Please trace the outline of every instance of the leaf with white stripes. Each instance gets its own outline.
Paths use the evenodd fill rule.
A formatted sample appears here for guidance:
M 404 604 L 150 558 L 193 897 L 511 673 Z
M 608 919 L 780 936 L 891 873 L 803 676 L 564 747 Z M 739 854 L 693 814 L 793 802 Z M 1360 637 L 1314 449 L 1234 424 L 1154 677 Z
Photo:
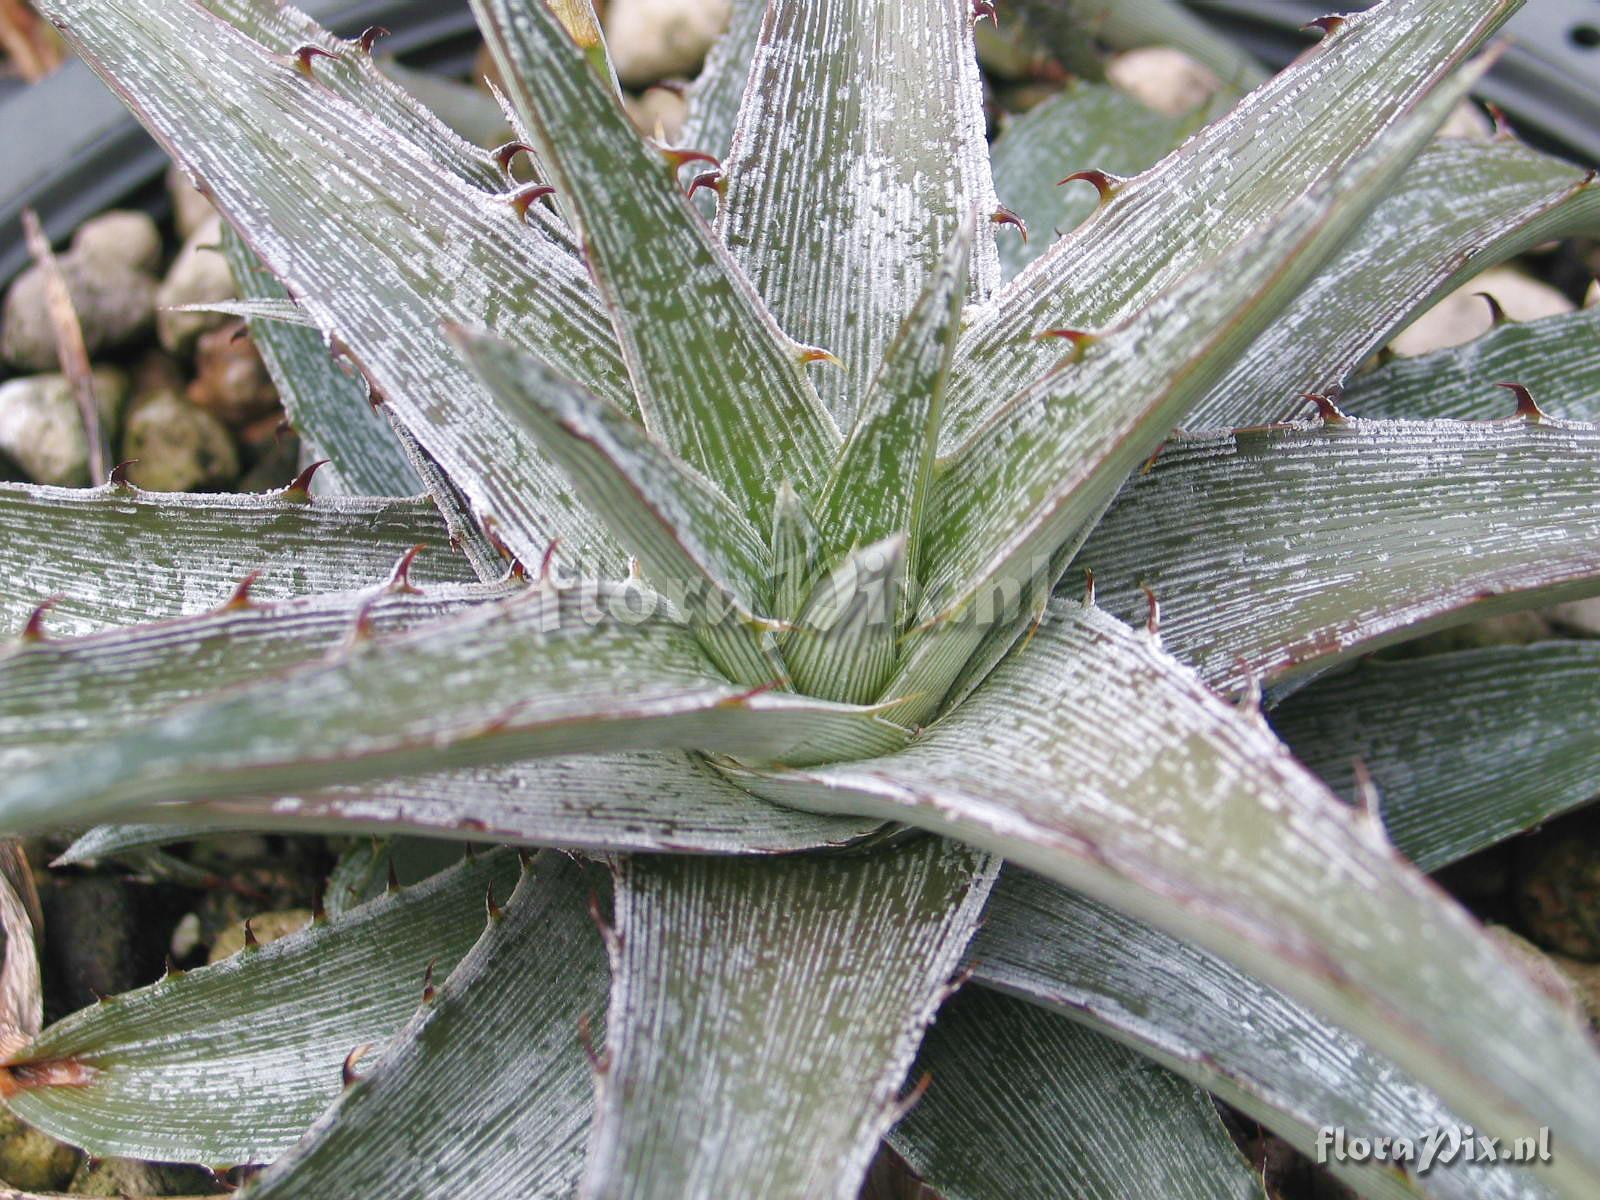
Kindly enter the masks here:
M 42 622 L 45 636 L 74 636 L 113 626 L 204 612 L 226 604 L 247 576 L 255 574 L 249 593 L 258 599 L 278 599 L 384 582 L 406 550 L 422 545 L 416 577 L 461 582 L 474 578 L 466 563 L 449 546 L 444 526 L 427 500 L 337 498 L 305 503 L 288 494 L 161 494 L 111 484 L 97 489 L 67 489 L 0 483 L 0 629 L 19 634 L 39 603 L 54 601 Z
M 559 202 L 577 229 L 593 277 L 608 306 L 647 428 L 683 459 L 717 483 L 750 519 L 765 521 L 779 476 L 786 473 L 803 491 L 811 490 L 837 447 L 839 436 L 804 373 L 805 351 L 783 333 L 723 246 L 678 187 L 671 161 L 639 137 L 612 90 L 545 5 L 474 0 L 474 8 L 518 113 L 533 136 Z M 584 376 L 551 362 L 580 383 Z
M 1600 771 L 1600 731 L 1593 722 L 1571 720 L 1573 712 L 1600 712 L 1600 643 L 1573 641 L 1524 646 L 1507 645 L 1399 661 L 1367 660 L 1345 674 L 1313 683 L 1272 711 L 1271 723 L 1296 756 L 1344 798 L 1359 800 L 1355 761 L 1363 763 L 1379 793 L 1381 819 L 1398 850 L 1429 872 L 1593 800 Z
M 1262 1186 L 1232 1142 L 1211 1099 L 1201 1090 L 1105 1037 L 1054 1014 L 994 992 L 968 988 L 944 1006 L 926 1038 L 914 1069 L 932 1076 L 928 1092 L 892 1130 L 888 1140 L 922 1180 L 949 1200 L 986 1200 L 990 1197 L 1070 1196 L 1077 1200 L 1123 1200 L 1135 1196 L 1168 1200 L 1262 1200 Z
M 1263 724 L 1223 701 L 1189 670 L 1105 613 L 1058 600 L 1025 649 L 1004 662 L 967 701 L 898 754 L 861 763 L 741 774 L 740 782 L 774 799 L 816 810 L 898 819 L 993 850 L 1227 958 L 1369 1042 L 1495 1136 L 1525 1136 L 1544 1125 L 1569 1154 L 1551 1165 L 1550 1182 L 1579 1194 L 1600 1180 L 1592 1133 L 1600 1101 L 1600 1053 L 1568 1011 L 1511 967 L 1502 947 L 1287 753 Z
M 1143 613 L 1146 585 L 1160 598 L 1165 644 L 1217 688 L 1239 689 L 1253 676 L 1265 686 L 1307 678 L 1343 659 L 1426 631 L 1496 614 L 1600 593 L 1600 429 L 1566 422 L 1512 419 L 1486 422 L 1352 420 L 1323 426 L 1293 425 L 1170 441 L 1150 471 L 1134 476 L 1078 555 L 1078 563 L 1094 570 L 1103 604 L 1118 614 Z
M 818 386 L 840 426 L 848 429 L 897 331 L 967 215 L 976 209 L 981 219 L 972 254 L 972 298 L 984 300 L 996 285 L 998 272 L 990 217 L 998 208 L 989 170 L 980 78 L 974 53 L 971 0 L 776 0 L 767 7 L 728 159 L 717 227 L 784 329 L 796 338 L 829 351 L 843 363 L 843 370 L 819 375 Z
M 1203 263 L 1218 257 L 1319 181 L 1338 177 L 1388 128 L 1402 120 L 1514 11 L 1520 0 L 1467 0 L 1442 7 L 1433 0 L 1386 0 L 1374 7 L 1338 20 L 1317 46 L 1252 92 L 1224 118 L 1208 126 L 1160 163 L 1129 181 L 1101 180 L 1108 197 L 1097 213 L 1004 287 L 966 331 L 953 366 L 946 445 L 958 444 L 994 410 L 1051 368 L 1059 351 L 1031 339 L 1051 328 L 1097 329 L 1114 325 L 1141 309 Z
M 896 1095 L 916 1048 L 976 927 L 999 863 L 989 856 L 931 838 L 866 857 L 800 858 L 757 864 L 713 858 L 629 859 L 619 872 L 607 1047 L 583 1193 L 598 1200 L 651 1196 L 763 1196 L 775 1199 L 854 1196 L 880 1138 L 895 1119 Z
M 429 964 L 441 980 L 473 944 L 483 927 L 486 888 L 508 896 L 519 871 L 515 855 L 498 851 L 261 947 L 251 947 L 212 966 L 171 973 L 155 984 L 99 1003 L 53 1025 L 0 1068 L 0 1087 L 10 1108 L 30 1124 L 92 1153 L 219 1165 L 268 1161 L 287 1149 L 341 1089 L 341 1064 L 354 1049 L 387 1040 L 419 1004 Z
M 580 1175 L 594 1092 L 592 1071 L 579 1037 L 579 1022 L 602 1016 L 608 984 L 605 950 L 584 905 L 598 881 L 562 854 L 544 853 L 527 865 L 502 912 L 489 920 L 481 938 L 396 1035 L 377 1064 L 346 1089 L 297 1144 L 280 1157 L 248 1190 L 252 1200 L 346 1200 L 353 1196 L 405 1196 L 419 1200 L 517 1200 L 570 1194 Z

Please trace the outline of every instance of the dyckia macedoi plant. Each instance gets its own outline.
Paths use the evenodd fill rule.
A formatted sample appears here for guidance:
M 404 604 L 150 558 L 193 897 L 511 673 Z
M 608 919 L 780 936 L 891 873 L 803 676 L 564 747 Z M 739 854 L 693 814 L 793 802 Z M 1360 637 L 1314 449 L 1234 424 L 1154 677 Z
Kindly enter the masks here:
M 1517 6 L 1512 0 L 1394 0 L 1322 24 L 1322 41 L 1210 124 L 1164 120 L 1090 83 L 1067 88 L 987 144 L 971 0 L 741 2 L 694 95 L 683 147 L 659 147 L 628 122 L 587 0 L 475 0 L 521 141 L 492 153 L 462 143 L 375 71 L 369 36 L 345 42 L 267 0 L 41 0 L 40 6 L 225 214 L 245 307 L 297 426 L 331 463 L 312 484 L 265 496 L 152 495 L 116 480 L 86 493 L 10 484 L 0 490 L 5 617 L 26 634 L 0 660 L 0 826 L 12 833 L 93 827 L 68 860 L 232 829 L 377 834 L 552 848 L 529 859 L 495 849 L 229 960 L 108 1000 L 13 1046 L 2 1087 L 19 1115 L 92 1153 L 266 1168 L 247 1196 L 854 1196 L 882 1138 L 946 1195 L 1258 1195 L 1198 1083 L 1307 1151 L 1325 1124 L 1392 1136 L 1463 1123 L 1507 1140 L 1546 1129 L 1554 1156 L 1534 1170 L 1465 1163 L 1415 1177 L 1369 1161 L 1336 1168 L 1369 1196 L 1600 1195 L 1600 1056 L 1585 1030 L 1423 873 L 1587 798 L 1484 782 L 1485 804 L 1442 815 L 1414 792 L 1347 804 L 1337 723 L 1317 718 L 1320 674 L 1377 648 L 1450 624 L 1600 591 L 1600 469 L 1593 317 L 1498 328 L 1477 348 L 1507 369 L 1480 380 L 1459 351 L 1363 374 L 1343 410 L 1329 395 L 1434 296 L 1533 244 L 1600 225 L 1592 176 L 1513 140 L 1434 140 L 1485 64 L 1472 58 Z M 1421 661 L 1411 678 L 1358 674 L 1421 730 L 1469 663 Z M 1511 654 L 1494 677 L 1507 698 L 1544 668 Z M 1057 238 L 1052 227 L 1094 187 L 1099 207 Z

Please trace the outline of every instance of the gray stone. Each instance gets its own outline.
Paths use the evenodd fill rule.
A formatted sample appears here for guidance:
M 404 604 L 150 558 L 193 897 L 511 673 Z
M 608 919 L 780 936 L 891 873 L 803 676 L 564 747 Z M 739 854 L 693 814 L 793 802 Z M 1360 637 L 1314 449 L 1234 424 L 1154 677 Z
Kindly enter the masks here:
M 668 77 L 692 75 L 713 43 L 728 26 L 731 7 L 729 0 L 612 0 L 606 11 L 607 43 L 620 80 L 630 87 L 641 87 Z
M 147 490 L 164 492 L 217 489 L 237 480 L 240 470 L 238 452 L 229 432 L 217 419 L 170 393 L 158 393 L 143 400 L 128 416 L 121 458 L 133 461 L 126 472 L 131 483 Z
M 149 275 L 120 264 L 72 252 L 58 258 L 90 357 L 128 344 L 147 334 L 154 316 L 156 283 Z M 0 322 L 0 355 L 21 370 L 47 371 L 59 368 L 55 331 L 50 317 L 44 275 L 38 267 L 31 267 L 18 276 L 6 294 Z
M 58 373 L 17 378 L 0 386 L 0 454 L 7 456 L 32 482 L 61 486 L 83 486 L 104 481 L 88 479 L 88 445 L 77 403 L 68 380 Z M 123 372 L 113 369 L 99 369 L 93 373 L 95 395 L 102 427 L 108 439 L 114 439 L 128 391 L 128 381 Z
M 163 252 L 161 236 L 154 221 L 145 213 L 134 211 L 110 211 L 85 222 L 74 235 L 71 253 L 76 257 L 97 263 L 113 264 L 154 276 L 160 268 Z
M 219 302 L 236 298 L 236 288 L 225 257 L 220 251 L 221 229 L 220 218 L 212 217 L 191 235 L 178 254 L 156 294 L 156 324 L 161 345 L 170 353 L 188 356 L 201 335 L 230 321 L 226 314 L 173 311 L 176 306 Z

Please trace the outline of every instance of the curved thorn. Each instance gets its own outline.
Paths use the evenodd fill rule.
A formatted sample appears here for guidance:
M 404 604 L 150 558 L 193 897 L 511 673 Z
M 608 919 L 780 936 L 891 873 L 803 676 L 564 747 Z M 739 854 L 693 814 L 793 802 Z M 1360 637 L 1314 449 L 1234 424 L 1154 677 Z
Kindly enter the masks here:
M 319 57 L 339 61 L 340 55 L 313 44 L 304 44 L 297 47 L 291 52 L 296 64 L 296 69 L 307 78 L 313 78 L 312 60 Z
M 393 894 L 401 891 L 401 886 L 392 857 L 390 857 L 387 864 L 386 893 Z
M 1141 581 L 1139 586 L 1147 598 L 1146 632 L 1158 647 L 1161 641 L 1160 630 L 1160 606 L 1156 593 L 1148 583 Z
M 32 610 L 19 636 L 19 640 L 24 643 L 41 643 L 49 640 L 44 629 L 44 620 L 49 611 L 66 598 L 62 595 L 53 595 L 39 602 Z
M 1075 172 L 1060 180 L 1056 186 L 1061 186 L 1074 181 L 1086 181 L 1096 188 L 1101 204 L 1108 202 L 1126 181 L 1124 177 L 1097 169 L 1088 169 Z
M 1491 315 L 1492 327 L 1496 328 L 1509 322 L 1509 318 L 1503 307 L 1496 297 L 1487 291 L 1477 291 L 1472 295 L 1482 298 L 1488 306 Z
M 251 588 L 262 577 L 263 571 L 258 569 L 250 572 L 238 583 L 227 601 L 222 604 L 217 611 L 222 612 L 250 609 L 256 606 L 251 598 Z
M 311 503 L 310 485 L 317 471 L 323 466 L 328 464 L 331 460 L 323 459 L 310 464 L 287 486 L 278 493 L 278 497 L 283 500 L 296 503 Z
M 1099 340 L 1099 335 L 1080 330 L 1068 328 L 1051 328 L 1033 335 L 1031 340 L 1040 341 L 1051 339 L 1062 339 L 1071 343 L 1071 351 L 1063 362 L 1073 364 L 1080 362 L 1090 346 Z
M 591 889 L 587 903 L 587 910 L 600 935 L 609 956 L 613 962 L 619 961 L 622 945 L 622 939 L 616 928 L 606 921 L 601 911 L 598 894 Z
M 496 147 L 490 152 L 493 160 L 502 171 L 510 172 L 512 162 L 517 155 L 522 153 L 533 154 L 533 148 L 522 142 L 513 140 Z
M 686 190 L 686 195 L 692 199 L 701 189 L 708 189 L 715 193 L 719 198 L 726 195 L 727 185 L 727 176 L 719 169 L 699 174 L 693 179 Z
M 722 164 L 720 159 L 707 152 L 691 149 L 666 147 L 658 143 L 652 143 L 674 172 L 690 162 L 703 162 L 720 171 Z
M 137 488 L 128 477 L 128 468 L 141 460 L 138 459 L 129 459 L 118 463 L 108 473 L 107 485 L 122 488 Z
M 815 363 L 822 363 L 843 369 L 844 363 L 832 353 L 824 348 L 815 346 L 799 345 L 796 357 L 799 365 L 807 365 Z
M 1339 15 L 1327 15 L 1311 21 L 1301 27 L 1302 32 L 1317 31 L 1322 34 L 1324 39 L 1337 33 L 1346 23 L 1346 18 Z
M 997 5 L 995 0 L 973 0 L 972 9 L 972 17 L 974 25 L 986 18 L 990 20 L 993 25 L 998 29 Z
M 1142 476 L 1150 473 L 1167 445 L 1167 441 L 1163 440 L 1152 452 L 1139 469 L 1138 474 Z
M 545 184 L 531 184 L 510 194 L 507 199 L 521 221 L 526 222 L 529 208 L 538 200 L 555 192 L 552 186 Z
M 425 544 L 419 543 L 409 548 L 398 560 L 385 587 L 386 594 L 420 594 L 420 589 L 411 583 L 409 576 L 410 569 L 416 558 L 425 548 Z
M 246 917 L 243 922 L 244 942 L 245 949 L 254 949 L 259 948 L 260 943 L 255 934 L 252 925 L 252 918 Z
M 1527 421 L 1538 422 L 1545 419 L 1546 415 L 1540 408 L 1528 388 L 1520 383 L 1512 382 L 1499 382 L 1495 386 L 1511 391 L 1516 398 L 1517 406 L 1515 415 Z
M 1029 240 L 1029 230 L 1024 220 L 1017 214 L 1004 206 L 1000 206 L 990 217 L 991 222 L 998 225 L 1010 225 L 1018 230 L 1025 245 Z
M 1495 103 L 1488 101 L 1483 101 L 1484 107 L 1493 122 L 1493 138 L 1500 140 L 1516 140 L 1516 135 L 1504 111 Z
M 1359 827 L 1364 834 L 1386 847 L 1393 846 L 1382 816 L 1382 805 L 1381 794 L 1364 761 L 1358 756 L 1351 759 L 1355 788 L 1355 808 Z
M 1258 675 L 1249 660 L 1241 655 L 1236 657 L 1235 661 L 1239 666 L 1244 677 L 1245 685 L 1236 702 L 1237 709 L 1256 718 L 1264 720 L 1264 714 L 1262 710 L 1263 693 Z
M 911 1090 L 904 1096 L 892 1101 L 889 1107 L 893 1125 L 899 1123 L 916 1105 L 924 1097 L 932 1082 L 932 1072 L 925 1071 Z
M 382 38 L 391 37 L 391 30 L 381 25 L 373 25 L 364 29 L 357 39 L 362 51 L 370 55 L 376 42 Z
M 1085 567 L 1084 571 L 1085 581 L 1085 589 L 1083 601 L 1083 607 L 1092 609 L 1095 605 L 1096 595 L 1095 577 L 1092 569 Z
M 368 1042 L 359 1044 L 351 1049 L 343 1061 L 341 1069 L 341 1078 L 343 1087 L 347 1088 L 359 1080 L 354 1067 L 373 1048 L 373 1043 Z
M 499 923 L 503 917 L 503 911 L 496 901 L 492 881 L 487 886 L 485 899 L 487 916 L 490 923 Z
M 426 964 L 422 994 L 422 1001 L 424 1005 L 431 1004 L 437 995 L 433 980 L 437 957 Z
M 325 923 L 328 918 L 325 906 L 325 892 L 320 890 L 313 897 L 312 904 L 313 924 Z
M 1340 410 L 1330 395 L 1319 393 L 1302 393 L 1301 398 L 1314 404 L 1323 425 L 1339 425 L 1348 423 L 1348 416 Z

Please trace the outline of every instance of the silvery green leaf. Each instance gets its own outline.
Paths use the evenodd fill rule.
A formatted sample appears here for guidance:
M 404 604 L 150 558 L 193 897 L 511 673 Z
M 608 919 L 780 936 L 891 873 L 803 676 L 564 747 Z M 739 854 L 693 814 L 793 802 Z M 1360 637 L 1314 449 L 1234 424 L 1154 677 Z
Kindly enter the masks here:
M 249 317 L 251 337 L 273 381 L 289 422 L 319 455 L 326 456 L 344 492 L 355 495 L 412 495 L 422 487 L 387 420 L 373 406 L 366 382 L 350 367 L 348 373 L 336 363 L 316 327 L 231 227 L 223 227 L 223 245 L 236 286 L 246 308 L 239 314 Z M 263 304 L 288 305 L 302 319 L 292 322 L 271 318 L 254 306 Z
M 469 184 L 490 190 L 502 185 L 504 179 L 488 154 L 449 129 L 427 106 L 379 69 L 371 49 L 382 49 L 381 39 L 368 49 L 357 39 L 347 40 L 330 34 L 304 13 L 280 0 L 197 0 L 201 6 L 277 55 L 290 56 L 301 46 L 313 45 L 338 55 L 338 60 L 320 60 L 322 82 L 335 94 L 366 112 L 379 126 L 423 149 L 428 156 Z
M 485 888 L 507 897 L 519 873 L 515 855 L 499 851 L 260 947 L 245 950 L 214 965 L 168 975 L 153 985 L 109 999 L 57 1022 L 1 1069 L 9 1107 L 32 1125 L 92 1153 L 214 1165 L 268 1161 L 291 1146 L 341 1088 L 341 1064 L 355 1048 L 371 1043 L 373 1055 L 418 1006 L 429 963 L 441 980 L 470 948 L 483 927 Z
M 161 823 L 99 826 L 77 841 L 58 862 L 70 863 L 215 832 L 237 829 L 339 834 L 408 835 L 464 841 L 544 846 L 599 853 L 618 851 L 766 855 L 856 847 L 879 835 L 884 823 L 870 819 L 825 816 L 769 804 L 733 786 L 689 755 L 661 752 L 541 759 L 493 767 L 462 768 L 295 794 L 159 805 L 130 814 L 137 820 Z
M 799 1200 L 854 1197 L 880 1138 L 896 1117 L 896 1096 L 919 1041 L 975 928 L 999 864 L 989 856 L 931 838 L 868 856 L 751 864 L 716 858 L 631 858 L 618 875 L 612 987 L 605 1056 L 583 1193 L 594 1198 L 758 1195 Z
M 637 134 L 614 92 L 543 4 L 518 4 L 503 0 L 475 0 L 474 9 L 509 90 L 509 97 L 535 140 L 557 198 L 582 238 L 587 263 L 610 312 L 647 428 L 684 460 L 718 484 L 751 520 L 766 521 L 778 479 L 789 477 L 803 492 L 812 491 L 840 439 L 804 373 L 803 350 L 784 335 L 728 253 L 680 190 L 672 164 Z M 583 383 L 584 376 L 551 359 L 557 370 Z
M 1004 287 L 971 324 L 957 352 L 947 403 L 946 446 L 960 444 L 992 411 L 1049 370 L 1060 354 L 1057 347 L 1031 340 L 1051 328 L 1099 329 L 1115 325 L 1142 309 L 1200 266 L 1252 236 L 1261 223 L 1320 182 L 1338 177 L 1389 127 L 1401 121 L 1516 9 L 1520 0 L 1469 0 L 1440 7 L 1434 0 L 1390 0 L 1344 19 L 1323 41 L 1153 168 L 1127 182 L 1111 182 L 1111 199 L 1092 217 Z
M 1600 234 L 1600 188 L 1593 173 L 1503 138 L 1488 142 L 1448 138 L 1429 147 L 1346 247 L 1183 420 L 1189 429 L 1225 428 L 1279 418 L 1297 408 L 1301 392 L 1329 392 L 1430 304 L 1488 268 L 1544 242 L 1568 236 Z
M 653 438 L 634 418 L 597 399 L 501 341 L 460 331 L 452 336 L 481 381 L 564 472 L 583 503 L 605 522 L 617 542 L 638 559 L 646 581 L 707 630 L 701 635 L 708 652 L 729 676 L 752 687 L 771 679 L 775 673 L 761 651 L 761 627 L 776 624 L 764 616 L 770 589 L 768 553 L 761 535 L 716 485 Z
M 76 636 L 108 627 L 203 612 L 227 603 L 245 576 L 258 571 L 249 593 L 258 599 L 276 599 L 385 581 L 399 558 L 414 545 L 423 545 L 416 577 L 462 582 L 473 577 L 465 562 L 453 553 L 431 504 L 421 499 L 325 499 L 306 504 L 280 494 L 162 494 L 114 485 L 93 489 L 64 489 L 0 483 L 0 627 L 18 633 L 40 602 L 56 599 L 42 621 L 46 637 Z
M 1189 669 L 1102 611 L 1058 600 L 1026 648 L 1004 662 L 966 702 L 890 758 L 802 770 L 742 772 L 738 781 L 768 797 L 814 810 L 893 818 L 983 846 L 1216 953 L 1367 1041 L 1480 1127 L 1497 1136 L 1524 1136 L 1543 1126 L 1569 1151 L 1545 1177 L 1575 1197 L 1593 1190 L 1600 1175 L 1590 1135 L 1600 1103 L 1600 1054 L 1573 1016 L 1512 966 L 1501 945 L 1396 852 L 1366 818 L 1345 806 L 1293 760 L 1263 724 L 1219 698 Z
M 1060 183 L 1062 177 L 1079 170 L 1094 169 L 1129 177 L 1147 169 L 1171 152 L 1196 128 L 1195 118 L 1162 116 L 1114 87 L 1071 80 L 1063 89 L 1024 113 L 1004 119 L 991 148 L 991 168 L 1000 202 L 1023 220 L 1031 235 L 1026 239 L 1003 231 L 997 239 L 1001 270 L 1008 280 L 1093 214 L 1099 195 L 1087 182 Z
M 403 1196 L 419 1200 L 529 1200 L 569 1196 L 578 1181 L 594 1098 L 593 1072 L 577 1033 L 579 1020 L 602 1018 L 609 981 L 604 948 L 584 905 L 599 881 L 559 853 L 544 853 L 527 865 L 501 915 L 490 920 L 480 939 L 391 1041 L 380 1060 L 345 1090 L 315 1124 L 248 1189 L 253 1200 L 347 1200 L 354 1196 Z
M 918 626 L 907 640 L 907 659 L 893 692 L 938 698 L 952 685 L 977 634 L 970 627 L 1027 589 L 1051 586 L 1054 572 L 1105 509 L 1122 481 L 1159 443 L 1178 417 L 1282 310 L 1337 248 L 1482 71 L 1478 62 L 1428 96 L 1408 118 L 1387 129 L 1344 177 L 1290 205 L 1257 234 L 1184 281 L 1118 330 L 1083 345 L 1082 335 L 1067 331 L 1066 360 L 1052 375 L 1001 408 L 939 467 L 932 504 L 939 518 L 929 529 Z
M 487 192 L 437 163 L 429 147 L 409 140 L 322 81 L 316 67 L 341 69 L 318 57 L 309 72 L 196 5 L 151 0 L 108 6 L 88 0 L 50 0 L 45 12 L 190 173 L 202 181 L 217 206 L 324 332 L 347 347 L 379 393 L 522 560 L 536 562 L 559 535 L 564 560 L 604 572 L 621 572 L 621 557 L 599 526 L 573 502 L 559 474 L 474 382 L 440 331 L 445 321 L 490 328 L 609 399 L 629 407 L 633 397 L 604 306 L 564 234 L 533 214 L 523 223 L 505 193 Z
M 1592 800 L 1600 770 L 1600 729 L 1572 715 L 1600 710 L 1600 643 L 1567 641 L 1525 646 L 1499 646 L 1399 661 L 1367 660 L 1346 673 L 1319 682 L 1292 696 L 1272 712 L 1272 725 L 1300 760 L 1346 799 L 1359 799 L 1355 760 L 1364 764 L 1379 795 L 1381 819 L 1398 850 L 1429 872 Z
M 981 85 L 973 46 L 971 0 L 779 0 L 767 7 L 728 160 L 717 226 L 783 328 L 800 341 L 824 348 L 843 362 L 844 371 L 819 374 L 817 383 L 841 428 L 849 427 L 890 343 L 969 211 L 981 215 L 970 268 L 972 296 L 982 300 L 994 289 L 998 275 L 990 216 L 997 208 L 988 163 Z
M 684 147 L 701 150 L 720 159 L 726 158 L 732 143 L 741 102 L 765 11 L 765 0 L 732 0 L 729 27 L 709 51 L 702 71 L 690 87 L 686 96 L 686 111 L 680 141 Z
M 878 698 L 894 669 L 907 581 L 907 537 L 904 532 L 851 551 L 816 583 L 793 625 L 780 642 L 784 660 L 800 693 L 849 703 L 866 704 Z
M 1197 1084 L 1275 1132 L 1308 1157 L 1316 1156 L 1319 1130 L 1343 1126 L 1350 1137 L 1409 1137 L 1420 1147 L 1433 1132 L 1460 1131 L 1468 1122 L 1387 1059 L 1278 991 L 1253 979 L 1214 954 L 1026 871 L 1006 869 L 997 885 L 983 928 L 974 939 L 970 964 L 976 981 L 1049 1008 L 1109 1036 Z M 1504 1163 L 1436 1162 L 1427 1173 L 1402 1174 L 1383 1164 L 1329 1158 L 1327 1168 L 1364 1197 L 1380 1200 L 1543 1200 L 1562 1194 L 1539 1170 L 1511 1170 Z
M 630 750 L 690 748 L 716 750 L 757 761 L 799 761 L 867 755 L 903 744 L 905 732 L 870 709 L 739 687 L 714 670 L 689 630 L 661 612 L 659 597 L 636 585 L 592 585 L 539 588 L 389 637 L 355 638 L 333 656 L 188 705 L 22 772 L 0 784 L 0 822 L 12 830 L 69 821 L 96 823 L 157 802 L 286 793 L 457 767 L 487 766 L 530 758 Z
M 1203 1091 L 1108 1038 L 1043 1009 L 984 989 L 966 989 L 943 1007 L 923 1043 L 914 1072 L 927 1072 L 933 1079 L 927 1093 L 893 1129 L 888 1140 L 924 1182 L 948 1200 L 986 1200 L 990 1197 L 1070 1196 L 1080 1200 L 1125 1200 L 1134 1196 L 1172 1200 L 1262 1200 L 1264 1190 L 1224 1128 L 1214 1103 Z
M 1264 687 L 1310 677 L 1344 658 L 1437 628 L 1503 612 L 1600 593 L 1600 430 L 1560 421 L 1351 421 L 1339 425 L 1288 425 L 1170 441 L 1149 471 L 1133 476 L 1076 559 L 1095 573 L 1103 603 L 1115 614 L 1143 614 L 1145 584 L 1160 598 L 1163 637 L 1168 647 L 1218 688 L 1237 689 L 1253 675 Z
M 1416 357 L 1397 359 L 1379 369 L 1354 377 L 1340 398 L 1340 405 L 1356 415 L 1378 419 L 1433 418 L 1472 420 L 1503 414 L 1506 397 L 1492 390 L 1497 383 L 1514 380 L 1528 387 L 1542 409 L 1560 418 L 1591 422 L 1600 420 L 1600 308 L 1592 308 L 1524 323 L 1504 322 L 1474 341 Z
M 883 364 L 865 397 L 844 447 L 834 463 L 819 505 L 818 523 L 823 540 L 822 553 L 829 559 L 901 533 L 907 538 L 907 573 L 914 579 L 919 573 L 919 545 L 937 448 L 944 387 L 965 298 L 974 228 L 973 214 L 969 214 L 892 343 L 887 347 Z

